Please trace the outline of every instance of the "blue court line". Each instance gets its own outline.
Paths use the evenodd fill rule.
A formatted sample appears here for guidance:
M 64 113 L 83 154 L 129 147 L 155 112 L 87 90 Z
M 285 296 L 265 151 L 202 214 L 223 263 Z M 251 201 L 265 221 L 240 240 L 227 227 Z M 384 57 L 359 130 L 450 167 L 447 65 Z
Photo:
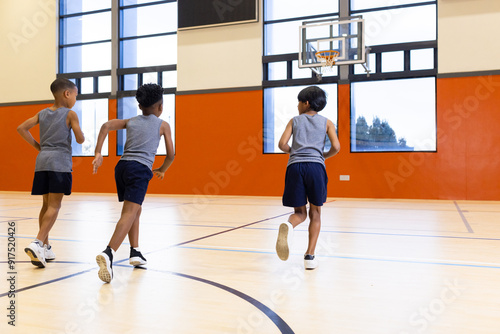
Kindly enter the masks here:
M 330 230 L 332 231 L 325 230 L 321 230 L 321 233 L 327 233 L 350 234 L 359 234 L 387 236 L 415 237 L 432 238 L 445 238 L 456 239 L 477 240 L 496 241 L 500 241 L 500 238 L 493 238 L 471 237 L 452 236 L 438 235 L 433 235 L 411 234 L 392 233 L 370 232 L 345 231 L 340 231 Z M 246 229 L 263 230 L 270 230 L 275 231 L 279 229 L 275 228 L 255 227 L 250 227 Z M 299 229 L 297 228 L 293 230 L 296 232 L 309 232 L 305 229 Z M 458 233 L 456 232 L 449 232 L 452 233 Z
M 418 264 L 437 265 L 455 266 L 462 267 L 487 268 L 490 269 L 500 269 L 500 264 L 497 266 L 482 265 L 466 264 L 455 263 L 437 262 L 423 261 L 409 260 L 387 259 L 382 259 L 362 257 L 347 256 L 325 255 L 321 255 L 320 258 L 327 258 L 346 259 L 355 260 L 376 261 L 385 262 L 408 263 Z M 263 251 L 244 250 L 232 249 L 221 249 L 206 247 L 182 246 L 178 248 L 204 250 L 214 251 L 233 252 L 255 253 L 258 254 L 275 254 L 275 252 Z M 302 254 L 295 253 L 294 255 L 298 255 L 302 256 Z
M 461 218 L 469 233 L 474 233 L 474 232 L 471 227 L 467 220 L 462 211 L 458 205 L 456 201 L 454 201 L 454 204 Z

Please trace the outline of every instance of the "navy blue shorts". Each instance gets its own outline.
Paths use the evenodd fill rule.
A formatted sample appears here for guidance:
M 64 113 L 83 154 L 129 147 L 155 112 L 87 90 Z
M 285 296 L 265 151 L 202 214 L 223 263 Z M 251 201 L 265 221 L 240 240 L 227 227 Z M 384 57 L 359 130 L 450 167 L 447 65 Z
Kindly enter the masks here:
M 328 180 L 325 168 L 322 164 L 313 162 L 302 162 L 300 163 L 293 163 L 287 167 L 285 179 L 285 187 L 282 202 L 284 206 L 293 207 L 301 207 L 306 205 L 308 201 L 315 206 L 322 206 L 327 197 L 327 186 Z
M 72 176 L 71 172 L 65 172 L 43 171 L 37 171 L 34 176 L 32 190 L 31 195 L 42 195 L 50 193 L 62 193 L 65 195 L 70 195 L 72 188 Z
M 136 161 L 128 160 L 120 160 L 115 167 L 115 176 L 118 198 L 121 203 L 125 200 L 141 205 L 142 205 L 146 194 L 149 182 L 153 176 L 153 172 L 145 165 Z

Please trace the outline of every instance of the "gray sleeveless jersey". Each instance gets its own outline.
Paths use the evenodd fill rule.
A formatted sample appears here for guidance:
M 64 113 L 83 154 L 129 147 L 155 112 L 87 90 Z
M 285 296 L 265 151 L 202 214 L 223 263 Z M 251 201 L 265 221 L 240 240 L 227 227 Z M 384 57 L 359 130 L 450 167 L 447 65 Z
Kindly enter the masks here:
M 302 114 L 293 118 L 293 122 L 292 135 L 293 135 L 290 155 L 288 165 L 300 162 L 316 162 L 325 165 L 323 153 L 326 139 L 326 131 L 327 119 L 319 114 L 313 115 Z
M 147 116 L 143 115 L 139 115 L 129 119 L 126 129 L 126 140 L 124 152 L 121 158 L 123 160 L 131 160 L 136 161 L 145 165 L 152 169 L 152 167 L 160 140 L 160 128 L 163 121 L 156 116 L 152 114 Z
M 39 171 L 72 172 L 72 165 L 71 130 L 66 124 L 67 115 L 70 109 L 62 107 L 54 111 L 48 108 L 39 112 L 40 140 L 40 145 L 41 149 L 36 160 L 35 172 Z

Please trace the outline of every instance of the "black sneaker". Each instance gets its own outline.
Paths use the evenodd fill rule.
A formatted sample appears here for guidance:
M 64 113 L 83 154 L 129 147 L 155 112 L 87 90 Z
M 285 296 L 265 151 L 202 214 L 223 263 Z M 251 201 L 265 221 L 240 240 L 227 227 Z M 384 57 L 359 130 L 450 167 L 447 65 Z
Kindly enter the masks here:
M 142 266 L 147 264 L 147 261 L 140 251 L 137 250 L 132 247 L 130 249 L 130 256 L 129 263 L 134 266 Z
M 108 246 L 103 252 L 96 257 L 96 261 L 100 268 L 98 274 L 99 278 L 103 281 L 107 283 L 111 282 L 111 281 L 113 277 L 113 270 L 112 268 L 113 256 L 111 248 Z

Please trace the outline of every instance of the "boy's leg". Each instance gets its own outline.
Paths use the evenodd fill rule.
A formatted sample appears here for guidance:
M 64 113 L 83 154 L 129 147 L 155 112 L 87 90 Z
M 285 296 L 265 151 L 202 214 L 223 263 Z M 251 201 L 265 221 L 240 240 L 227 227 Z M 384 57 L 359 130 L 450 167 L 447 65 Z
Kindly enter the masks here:
M 138 222 L 138 213 L 140 213 L 141 205 L 136 203 L 125 200 L 123 204 L 121 215 L 109 244 L 109 245 L 114 251 L 118 251 L 117 250 L 125 238 L 125 237 L 131 230 L 132 226 L 136 220 L 136 218 Z
M 138 212 L 134 221 L 128 233 L 129 241 L 131 246 L 130 249 L 130 254 L 129 263 L 134 266 L 142 266 L 147 264 L 147 261 L 140 251 L 139 246 L 139 223 L 140 217 L 142 210 L 142 206 Z
M 36 238 L 44 243 L 48 242 L 48 235 L 56 220 L 60 209 L 62 200 L 64 195 L 63 193 L 48 193 L 47 196 L 47 207 L 42 217 L 42 211 L 40 214 L 41 219 L 40 223 L 40 229 L 38 234 Z M 45 200 L 45 194 L 44 196 L 44 202 Z M 43 205 L 42 208 L 43 211 Z
M 288 259 L 293 238 L 293 229 L 307 218 L 307 210 L 305 205 L 303 206 L 294 208 L 294 214 L 290 215 L 287 222 L 283 223 L 279 226 L 279 231 L 277 240 L 276 245 L 276 251 L 279 258 L 284 261 Z
M 124 200 L 121 215 L 107 248 L 100 254 L 96 256 L 96 261 L 99 266 L 98 276 L 103 281 L 109 283 L 113 278 L 113 272 L 112 265 L 114 252 L 119 248 L 125 237 L 131 230 L 132 226 L 137 219 L 138 222 L 138 213 L 140 215 L 141 205 L 130 201 Z
M 136 217 L 128 233 L 129 240 L 130 244 L 131 247 L 136 248 L 139 246 L 139 224 L 140 216 L 142 211 L 142 207 L 140 207 L 136 215 Z
M 294 228 L 305 221 L 307 217 L 307 209 L 305 205 L 303 206 L 294 208 L 294 212 L 293 214 L 289 216 L 288 222 L 290 222 L 293 227 Z
M 44 194 L 43 196 L 43 200 L 42 207 L 39 214 L 39 231 L 40 229 L 41 231 L 43 218 L 47 210 L 48 206 L 48 198 L 49 194 Z M 44 244 L 48 244 L 48 235 L 46 239 L 47 240 L 41 240 Z
M 309 215 L 310 219 L 309 230 L 309 241 L 307 250 L 305 254 L 314 255 L 315 253 L 315 249 L 319 235 L 321 227 L 321 206 L 317 206 L 310 203 Z
M 41 268 L 44 268 L 46 264 L 46 258 L 45 254 L 44 243 L 48 242 L 48 235 L 57 218 L 58 214 L 64 194 L 60 193 L 49 193 L 43 195 L 43 202 L 39 217 L 39 231 L 35 241 L 31 242 L 30 245 L 25 248 L 25 251 L 30 258 L 32 264 Z

